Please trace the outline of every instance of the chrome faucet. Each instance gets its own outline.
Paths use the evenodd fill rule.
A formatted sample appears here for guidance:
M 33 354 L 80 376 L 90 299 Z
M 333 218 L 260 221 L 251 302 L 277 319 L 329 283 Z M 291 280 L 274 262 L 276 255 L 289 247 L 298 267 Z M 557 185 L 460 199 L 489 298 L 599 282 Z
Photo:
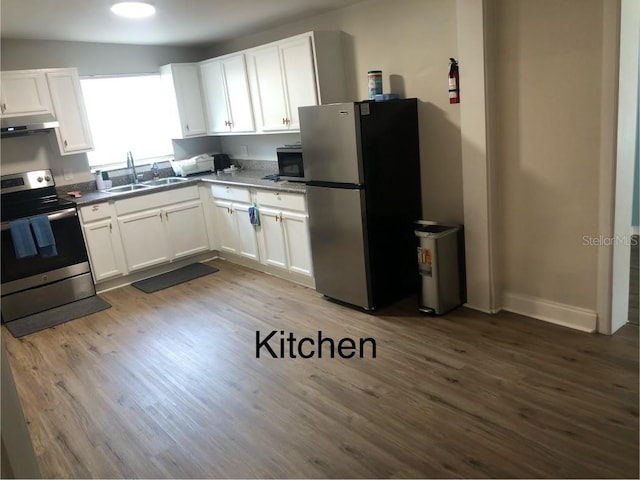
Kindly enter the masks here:
M 138 179 L 133 158 L 131 151 L 127 151 L 127 169 L 131 169 L 133 178 L 133 183 L 137 184 L 138 183 Z

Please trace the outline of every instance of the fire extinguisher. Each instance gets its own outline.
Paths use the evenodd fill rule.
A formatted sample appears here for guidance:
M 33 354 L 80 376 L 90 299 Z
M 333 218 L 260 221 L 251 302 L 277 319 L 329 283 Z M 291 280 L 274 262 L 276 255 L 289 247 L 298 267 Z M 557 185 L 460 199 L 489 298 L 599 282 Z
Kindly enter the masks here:
M 455 104 L 460 103 L 459 74 L 458 63 L 454 58 L 450 58 L 448 81 L 449 83 L 449 100 L 450 104 Z

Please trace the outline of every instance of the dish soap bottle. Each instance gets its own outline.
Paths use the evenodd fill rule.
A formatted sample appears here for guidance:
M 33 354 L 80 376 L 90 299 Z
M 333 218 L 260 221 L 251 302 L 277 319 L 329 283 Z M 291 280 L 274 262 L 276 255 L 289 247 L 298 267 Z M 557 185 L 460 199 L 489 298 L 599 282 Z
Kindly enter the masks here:
M 151 168 L 152 176 L 154 180 L 158 178 L 159 176 L 159 167 L 157 163 L 158 162 L 154 162 Z
M 104 190 L 106 187 L 101 170 L 96 170 L 95 172 L 96 182 L 96 186 L 97 190 Z

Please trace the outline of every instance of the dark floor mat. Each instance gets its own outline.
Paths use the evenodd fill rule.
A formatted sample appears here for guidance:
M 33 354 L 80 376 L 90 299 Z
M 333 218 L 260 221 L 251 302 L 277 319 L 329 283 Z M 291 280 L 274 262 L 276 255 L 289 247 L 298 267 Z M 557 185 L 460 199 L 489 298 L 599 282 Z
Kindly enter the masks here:
M 7 328 L 16 339 L 66 322 L 72 320 L 92 314 L 111 307 L 111 305 L 96 295 L 83 299 L 42 312 L 12 321 L 5 324 Z
M 146 293 L 152 293 L 161 290 L 219 271 L 218 268 L 200 263 L 194 263 L 178 269 L 130 284 L 133 286 Z

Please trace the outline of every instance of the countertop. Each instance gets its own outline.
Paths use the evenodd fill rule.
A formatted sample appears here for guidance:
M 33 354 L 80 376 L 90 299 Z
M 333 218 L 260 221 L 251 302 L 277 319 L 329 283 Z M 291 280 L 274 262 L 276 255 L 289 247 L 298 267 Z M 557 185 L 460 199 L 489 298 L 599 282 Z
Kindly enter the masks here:
M 271 180 L 266 180 L 262 177 L 271 173 L 271 172 L 263 170 L 238 170 L 237 172 L 229 173 L 199 175 L 187 177 L 187 180 L 179 183 L 160 186 L 130 192 L 113 194 L 101 191 L 95 191 L 83 193 L 81 198 L 75 198 L 65 195 L 61 195 L 65 198 L 73 200 L 80 207 L 87 205 L 113 200 L 117 200 L 174 189 L 205 182 L 215 184 L 222 184 L 264 189 L 295 193 L 306 193 L 306 185 L 302 183 L 291 182 L 285 181 L 275 182 Z

